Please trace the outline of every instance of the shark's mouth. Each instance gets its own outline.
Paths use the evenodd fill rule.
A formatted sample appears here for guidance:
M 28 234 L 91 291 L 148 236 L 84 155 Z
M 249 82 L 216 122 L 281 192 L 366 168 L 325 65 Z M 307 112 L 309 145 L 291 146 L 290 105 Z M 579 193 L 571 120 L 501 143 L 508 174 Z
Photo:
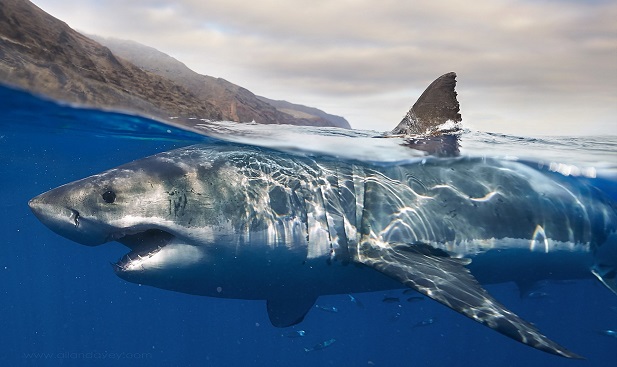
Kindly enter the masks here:
M 126 270 L 131 263 L 137 260 L 141 260 L 145 258 L 150 258 L 161 250 L 175 238 L 174 234 L 158 229 L 149 229 L 141 232 L 130 234 L 126 234 L 114 240 L 130 248 L 132 250 L 120 258 L 117 263 L 114 264 L 117 271 L 121 271 Z

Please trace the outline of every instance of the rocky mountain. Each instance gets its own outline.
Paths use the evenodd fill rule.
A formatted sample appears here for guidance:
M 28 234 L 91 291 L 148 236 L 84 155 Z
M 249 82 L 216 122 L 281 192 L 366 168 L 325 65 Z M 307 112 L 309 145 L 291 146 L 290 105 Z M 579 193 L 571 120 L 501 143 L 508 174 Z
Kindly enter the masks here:
M 349 123 L 342 117 L 329 114 L 316 108 L 295 104 L 285 101 L 276 101 L 263 97 L 255 95 L 248 90 L 226 80 L 196 73 L 181 62 L 170 56 L 151 47 L 132 41 L 90 35 L 88 36 L 110 49 L 114 54 L 127 60 L 146 71 L 162 76 L 181 85 L 202 99 L 210 101 L 221 111 L 223 120 L 240 121 L 254 121 L 258 123 L 280 123 L 298 125 L 325 126 L 333 126 L 350 129 Z
M 135 112 L 160 118 L 165 118 L 171 115 L 192 116 L 205 116 L 205 118 L 217 118 L 219 114 L 217 108 L 210 102 L 201 100 L 186 89 L 169 80 L 152 73 L 147 72 L 116 56 L 107 48 L 73 30 L 66 24 L 49 15 L 28 1 L 22 0 L 2 0 L 0 11 L 0 79 L 3 83 L 19 87 L 60 100 L 91 106 L 108 108 L 116 110 Z
M 174 59 L 169 57 L 160 64 L 181 65 L 187 69 L 185 77 L 170 78 L 163 73 L 150 70 L 145 66 L 138 66 L 97 42 L 73 30 L 65 23 L 53 17 L 26 0 L 3 0 L 0 9 L 0 83 L 24 89 L 56 99 L 77 104 L 140 114 L 166 120 L 170 117 L 196 117 L 205 119 L 282 124 L 333 126 L 329 121 L 321 117 L 294 117 L 259 99 L 249 91 L 226 81 L 196 74 Z M 195 120 L 177 119 L 188 124 Z M 200 76 L 194 80 L 188 80 L 196 75 Z
M 282 100 L 272 100 L 258 95 L 257 98 L 273 106 L 282 112 L 284 112 L 296 117 L 316 116 L 327 120 L 335 126 L 342 128 L 351 129 L 349 122 L 343 117 L 329 114 L 319 109 L 302 105 L 290 103 L 290 102 Z

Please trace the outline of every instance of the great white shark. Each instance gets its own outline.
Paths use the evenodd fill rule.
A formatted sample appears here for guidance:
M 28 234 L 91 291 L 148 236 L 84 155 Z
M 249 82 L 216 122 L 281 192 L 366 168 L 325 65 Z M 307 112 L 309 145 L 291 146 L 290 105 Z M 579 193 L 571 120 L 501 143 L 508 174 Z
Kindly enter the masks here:
M 223 144 L 196 145 L 156 154 L 59 187 L 33 198 L 28 204 L 39 220 L 56 233 L 81 244 L 95 246 L 116 240 L 131 249 L 113 266 L 116 274 L 127 281 L 190 294 L 228 298 L 266 300 L 268 314 L 273 326 L 286 327 L 300 322 L 320 295 L 365 292 L 410 287 L 470 318 L 520 342 L 546 352 L 570 358 L 580 358 L 540 333 L 537 329 L 494 299 L 480 284 L 513 281 L 526 285 L 544 279 L 574 279 L 595 276 L 616 293 L 617 245 L 617 205 L 586 181 L 539 170 L 523 162 L 479 157 L 427 157 L 401 164 L 375 164 L 293 154 L 255 146 Z M 435 128 L 447 121 L 461 121 L 452 72 L 434 81 L 391 134 L 435 133 Z

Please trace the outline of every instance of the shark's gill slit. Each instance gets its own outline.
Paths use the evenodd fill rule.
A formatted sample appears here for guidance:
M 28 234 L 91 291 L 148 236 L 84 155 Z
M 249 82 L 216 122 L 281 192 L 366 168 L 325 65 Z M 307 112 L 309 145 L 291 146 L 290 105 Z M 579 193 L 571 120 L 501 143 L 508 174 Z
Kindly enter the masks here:
M 79 226 L 79 221 L 80 215 L 79 211 L 72 209 L 70 209 L 71 213 L 71 219 L 73 220 L 74 224 L 76 227 Z

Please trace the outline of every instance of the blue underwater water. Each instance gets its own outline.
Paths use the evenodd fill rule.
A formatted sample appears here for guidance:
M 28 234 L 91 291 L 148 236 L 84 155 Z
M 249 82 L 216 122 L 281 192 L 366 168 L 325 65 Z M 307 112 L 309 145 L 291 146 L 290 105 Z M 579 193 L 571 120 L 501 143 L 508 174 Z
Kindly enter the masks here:
M 325 308 L 336 307 L 337 313 L 315 307 L 301 324 L 281 330 L 271 326 L 263 302 L 193 296 L 129 283 L 115 276 L 110 265 L 127 251 L 118 242 L 87 248 L 52 233 L 34 217 L 27 205 L 29 199 L 52 188 L 155 153 L 196 143 L 220 143 L 217 139 L 138 117 L 89 109 L 79 109 L 48 102 L 28 94 L 0 86 L 0 230 L 3 239 L 0 260 L 0 366 L 84 366 L 318 366 L 617 366 L 617 338 L 601 334 L 601 330 L 617 330 L 617 297 L 595 279 L 545 283 L 536 292 L 536 297 L 520 298 L 518 288 L 512 283 L 485 286 L 492 295 L 560 344 L 585 357 L 585 361 L 560 358 L 517 343 L 429 299 L 406 301 L 419 295 L 396 290 L 352 295 L 359 303 L 346 294 L 320 297 L 316 303 Z M 588 180 L 617 200 L 615 173 L 617 158 L 615 138 L 580 138 L 530 139 L 470 131 L 461 141 L 462 154 L 502 154 L 509 157 L 531 151 L 538 156 L 533 163 L 555 167 L 591 167 Z M 372 134 L 325 129 L 327 137 L 349 147 L 363 144 L 369 152 L 400 154 L 399 144 L 366 147 Z M 273 144 L 263 136 L 275 139 L 309 131 L 291 127 L 275 127 L 254 138 L 265 145 Z M 211 136 L 224 137 L 231 127 L 203 128 Z M 251 141 L 250 129 L 230 137 L 237 141 Z M 338 147 L 342 155 L 360 156 L 357 151 Z M 409 157 L 393 156 L 391 161 L 411 159 L 419 154 L 410 150 Z M 306 352 L 320 343 L 335 340 L 325 348 Z M 316 142 L 310 149 L 327 154 Z M 383 297 L 400 298 L 388 302 Z

